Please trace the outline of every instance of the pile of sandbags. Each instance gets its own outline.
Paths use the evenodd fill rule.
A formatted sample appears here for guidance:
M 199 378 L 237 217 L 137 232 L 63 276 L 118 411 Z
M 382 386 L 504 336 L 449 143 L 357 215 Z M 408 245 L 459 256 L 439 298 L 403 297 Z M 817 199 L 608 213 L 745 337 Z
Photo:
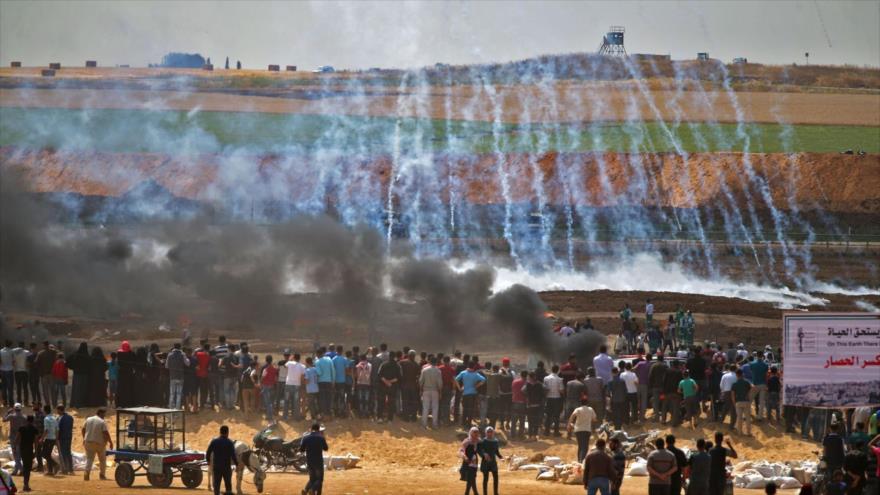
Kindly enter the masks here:
M 536 479 L 543 481 L 558 481 L 567 484 L 581 484 L 583 479 L 583 474 L 582 465 L 577 462 L 563 463 L 561 458 L 554 456 L 545 456 L 539 453 L 527 458 L 523 456 L 512 455 L 507 458 L 507 466 L 509 471 L 537 471 Z
M 800 480 L 792 476 L 792 468 L 790 465 L 781 463 L 772 463 L 765 461 L 745 461 L 739 463 L 734 466 L 734 484 L 736 487 L 749 489 L 763 489 L 769 482 L 773 482 L 781 489 L 793 489 L 800 488 L 804 483 Z

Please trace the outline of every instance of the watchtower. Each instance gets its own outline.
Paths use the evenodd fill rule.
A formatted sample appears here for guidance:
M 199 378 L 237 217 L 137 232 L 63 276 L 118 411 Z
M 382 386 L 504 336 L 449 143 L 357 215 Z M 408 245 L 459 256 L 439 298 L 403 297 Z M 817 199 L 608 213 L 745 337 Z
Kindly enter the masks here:
M 598 51 L 599 55 L 605 55 L 625 57 L 627 54 L 624 45 L 624 34 L 625 30 L 623 26 L 611 26 L 603 39 Z

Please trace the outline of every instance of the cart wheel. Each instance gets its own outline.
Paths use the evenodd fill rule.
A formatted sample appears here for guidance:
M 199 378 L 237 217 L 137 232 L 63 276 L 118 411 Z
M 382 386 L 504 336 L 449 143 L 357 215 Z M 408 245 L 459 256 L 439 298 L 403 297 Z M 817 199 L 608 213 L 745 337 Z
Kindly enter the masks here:
M 181 470 L 181 479 L 183 483 L 187 488 L 194 489 L 198 487 L 202 483 L 203 479 L 203 473 L 200 468 L 185 468 Z
M 150 484 L 155 487 L 160 488 L 165 488 L 169 487 L 172 483 L 173 479 L 173 474 L 170 466 L 163 466 L 163 472 L 160 474 L 147 473 L 147 478 Z
M 135 476 L 133 467 L 128 462 L 122 462 L 117 464 L 114 477 L 119 487 L 127 488 L 132 486 Z

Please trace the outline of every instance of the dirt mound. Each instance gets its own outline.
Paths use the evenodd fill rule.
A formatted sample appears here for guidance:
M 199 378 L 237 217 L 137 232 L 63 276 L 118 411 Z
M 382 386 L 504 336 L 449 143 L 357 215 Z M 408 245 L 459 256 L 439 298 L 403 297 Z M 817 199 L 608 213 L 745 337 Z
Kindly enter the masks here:
M 573 204 L 600 207 L 631 206 L 685 208 L 706 206 L 723 198 L 741 205 L 752 203 L 759 209 L 767 208 L 768 198 L 777 209 L 880 214 L 880 155 L 702 153 L 686 155 L 667 154 L 569 153 L 458 156 L 438 155 L 433 162 L 430 175 L 441 180 L 441 200 L 448 201 L 451 187 L 458 187 L 457 195 L 476 205 L 504 204 L 502 181 L 507 179 L 512 202 L 537 204 L 536 185 L 542 185 L 549 205 Z M 34 192 L 63 192 L 91 196 L 121 197 L 145 181 L 153 181 L 177 197 L 209 202 L 220 201 L 234 193 L 256 193 L 264 201 L 297 202 L 311 197 L 320 185 L 317 167 L 335 167 L 341 177 L 351 177 L 346 188 L 328 192 L 328 202 L 333 202 L 332 194 L 353 197 L 386 197 L 393 164 L 390 156 L 378 156 L 363 160 L 343 160 L 317 165 L 304 156 L 258 156 L 184 155 L 27 150 L 8 147 L 0 149 L 0 166 L 4 170 L 18 170 L 24 174 Z M 396 186 L 396 192 L 412 186 Z

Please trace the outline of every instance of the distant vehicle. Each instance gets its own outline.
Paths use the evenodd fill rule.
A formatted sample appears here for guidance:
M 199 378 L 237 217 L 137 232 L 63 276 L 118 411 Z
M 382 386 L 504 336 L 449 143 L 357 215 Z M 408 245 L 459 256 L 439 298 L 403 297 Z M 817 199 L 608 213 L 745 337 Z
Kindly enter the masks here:
M 313 73 L 334 73 L 335 71 L 334 67 L 330 66 L 320 66 L 314 70 L 313 69 Z
M 743 57 L 738 57 L 733 59 L 733 64 L 746 64 L 748 63 L 747 58 Z

